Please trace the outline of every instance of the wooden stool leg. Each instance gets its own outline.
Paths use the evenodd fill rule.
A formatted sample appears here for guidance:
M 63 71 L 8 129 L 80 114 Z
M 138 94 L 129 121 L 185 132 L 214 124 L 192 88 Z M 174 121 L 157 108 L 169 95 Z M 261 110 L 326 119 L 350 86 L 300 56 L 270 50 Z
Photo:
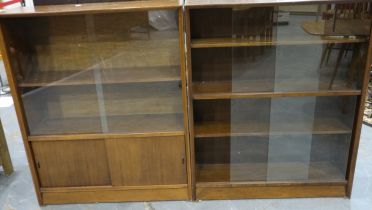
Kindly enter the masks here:
M 13 167 L 11 161 L 8 149 L 5 138 L 4 131 L 0 120 L 0 157 L 2 166 L 6 175 L 10 175 L 13 171 Z
M 346 47 L 347 44 L 341 44 L 341 48 L 337 58 L 336 65 L 333 72 L 329 86 L 329 89 L 332 89 L 333 84 L 335 79 L 337 75 L 338 69 L 341 63 L 342 58 L 345 51 Z

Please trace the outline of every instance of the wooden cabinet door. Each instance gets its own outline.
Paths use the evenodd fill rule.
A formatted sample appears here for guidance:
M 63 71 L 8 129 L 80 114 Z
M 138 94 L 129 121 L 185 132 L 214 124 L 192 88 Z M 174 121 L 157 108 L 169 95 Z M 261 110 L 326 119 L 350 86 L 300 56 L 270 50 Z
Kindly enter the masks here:
M 62 187 L 85 186 L 90 186 L 111 185 L 109 170 L 107 159 L 105 144 L 104 140 L 92 140 L 74 141 L 69 141 L 33 142 L 32 146 L 42 187 Z
M 115 186 L 129 186 L 152 185 L 187 184 L 186 178 L 185 149 L 184 136 L 180 136 L 178 137 L 145 137 L 137 138 L 115 139 L 106 140 L 106 143 L 110 165 L 112 184 Z

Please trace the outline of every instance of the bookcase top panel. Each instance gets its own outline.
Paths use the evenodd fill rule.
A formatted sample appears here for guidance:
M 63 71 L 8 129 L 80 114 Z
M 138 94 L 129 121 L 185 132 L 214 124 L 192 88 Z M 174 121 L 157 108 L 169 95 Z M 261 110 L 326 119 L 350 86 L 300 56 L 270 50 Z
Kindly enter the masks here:
M 185 5 L 188 7 L 218 7 L 238 5 L 265 5 L 286 4 L 304 4 L 325 3 L 348 3 L 353 2 L 351 3 L 364 2 L 372 2 L 371 0 L 185 0 Z
M 0 11 L 0 18 L 9 17 L 18 17 L 41 16 L 52 16 L 63 15 L 86 14 L 109 13 L 128 11 L 148 10 L 161 9 L 168 9 L 181 7 L 183 0 L 138 0 L 134 1 L 111 2 L 101 3 L 97 3 L 75 4 L 53 5 L 37 6 L 30 6 L 22 7 L 11 9 L 7 9 Z

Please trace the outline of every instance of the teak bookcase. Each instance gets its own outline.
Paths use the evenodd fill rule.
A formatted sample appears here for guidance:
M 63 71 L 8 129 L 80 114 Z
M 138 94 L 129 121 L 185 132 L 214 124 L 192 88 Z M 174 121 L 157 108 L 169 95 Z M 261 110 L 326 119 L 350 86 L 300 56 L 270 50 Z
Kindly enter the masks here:
M 367 1 L 301 1 L 251 0 L 215 1 L 197 0 L 185 0 L 185 21 L 187 37 L 187 53 L 190 132 L 193 180 L 196 200 L 219 199 L 346 196 L 351 194 L 352 184 L 371 58 L 370 34 L 371 26 L 371 4 Z
M 159 200 L 188 200 L 191 196 L 188 174 L 189 170 L 187 117 L 183 28 L 183 15 L 181 4 L 176 0 L 152 0 L 74 5 L 59 5 L 43 6 L 5 11 L 1 16 L 1 33 L 0 40 L 3 45 L 2 52 L 10 81 L 15 104 L 38 197 L 41 204 Z
M 46 5 L 49 0 L 39 0 L 40 6 L 19 8 L 0 12 L 0 43 L 36 191 L 40 204 L 161 200 L 186 200 L 303 197 L 335 197 L 350 196 L 359 142 L 364 104 L 372 55 L 371 32 L 372 5 L 370 1 L 324 0 L 261 0 L 213 0 L 187 0 L 183 3 L 176 0 L 118 1 L 102 3 L 85 3 L 98 0 L 76 1 L 84 4 Z

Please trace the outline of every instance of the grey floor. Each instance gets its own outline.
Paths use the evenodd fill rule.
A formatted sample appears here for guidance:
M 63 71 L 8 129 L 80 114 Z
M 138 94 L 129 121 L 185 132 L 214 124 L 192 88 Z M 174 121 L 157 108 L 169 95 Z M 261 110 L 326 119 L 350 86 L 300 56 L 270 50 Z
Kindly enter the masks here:
M 39 209 L 50 210 L 113 210 L 182 210 L 201 209 L 205 210 L 209 209 L 218 210 L 270 210 L 272 209 L 283 210 L 372 210 L 372 128 L 364 126 L 362 131 L 362 135 L 357 164 L 353 195 L 351 199 L 341 198 L 290 199 L 256 199 L 228 201 L 211 201 L 189 202 L 184 201 L 174 202 L 146 202 L 118 203 L 85 204 L 73 205 L 52 205 L 43 207 L 39 207 L 37 202 L 25 153 L 11 97 L 3 95 L 0 99 L 0 116 L 3 124 L 13 163 L 16 172 L 7 178 L 0 169 L 0 210 L 35 210 Z

